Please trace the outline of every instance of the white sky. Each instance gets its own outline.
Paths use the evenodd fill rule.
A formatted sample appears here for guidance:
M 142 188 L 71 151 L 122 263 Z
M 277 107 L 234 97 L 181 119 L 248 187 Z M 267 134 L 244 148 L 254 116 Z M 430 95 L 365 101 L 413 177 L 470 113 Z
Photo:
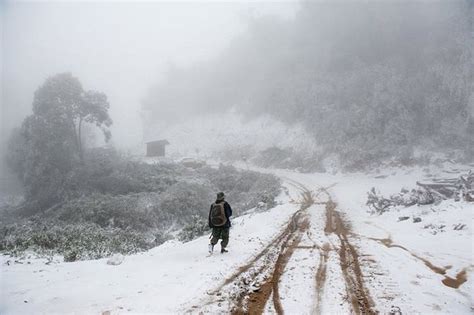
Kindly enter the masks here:
M 274 15 L 291 19 L 298 6 L 297 0 L 276 2 L 264 1 L 242 2 L 233 1 L 217 2 L 206 1 L 134 2 L 4 2 L 0 0 L 2 76 L 2 131 L 4 138 L 12 127 L 18 126 L 30 111 L 34 91 L 48 76 L 68 71 L 80 79 L 85 89 L 92 89 L 106 92 L 111 104 L 111 114 L 114 124 L 112 131 L 115 144 L 124 147 L 136 146 L 142 139 L 140 116 L 140 98 L 144 96 L 147 89 L 162 76 L 164 71 L 169 64 L 185 65 L 217 55 L 234 37 L 245 29 L 247 18 L 262 15 Z

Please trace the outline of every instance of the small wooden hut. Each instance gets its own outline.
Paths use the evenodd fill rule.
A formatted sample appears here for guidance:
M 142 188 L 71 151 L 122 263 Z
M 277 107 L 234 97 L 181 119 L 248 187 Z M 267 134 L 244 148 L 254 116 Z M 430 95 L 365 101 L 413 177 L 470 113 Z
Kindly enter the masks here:
M 170 144 L 167 140 L 163 139 L 164 140 L 158 140 L 154 141 L 146 142 L 147 148 L 146 152 L 146 156 L 150 157 L 161 156 L 165 156 L 165 147 Z

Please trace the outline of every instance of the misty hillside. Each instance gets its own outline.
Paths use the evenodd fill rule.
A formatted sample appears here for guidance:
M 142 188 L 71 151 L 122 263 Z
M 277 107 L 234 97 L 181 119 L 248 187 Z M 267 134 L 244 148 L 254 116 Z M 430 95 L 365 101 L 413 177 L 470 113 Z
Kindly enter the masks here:
M 414 149 L 421 148 L 434 151 L 461 150 L 461 157 L 472 158 L 474 123 L 474 71 L 472 38 L 473 4 L 469 0 L 431 3 L 363 3 L 355 2 L 335 4 L 305 2 L 293 20 L 281 20 L 277 18 L 259 18 L 251 21 L 245 33 L 234 39 L 218 57 L 189 67 L 171 67 L 163 80 L 152 89 L 144 102 L 148 126 L 203 113 L 222 113 L 232 109 L 251 118 L 267 113 L 288 124 L 302 123 L 310 135 L 325 149 L 325 153 L 337 152 L 350 168 L 361 168 L 368 164 L 395 156 L 406 160 L 411 158 Z

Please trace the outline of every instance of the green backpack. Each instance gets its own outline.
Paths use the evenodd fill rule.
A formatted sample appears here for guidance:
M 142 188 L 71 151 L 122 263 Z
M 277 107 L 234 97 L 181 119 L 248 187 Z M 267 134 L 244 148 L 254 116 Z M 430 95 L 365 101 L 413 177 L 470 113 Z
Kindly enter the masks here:
M 227 216 L 226 218 L 225 212 L 224 203 L 213 203 L 211 207 L 210 220 L 212 225 L 216 227 L 220 227 L 225 225 L 227 221 Z

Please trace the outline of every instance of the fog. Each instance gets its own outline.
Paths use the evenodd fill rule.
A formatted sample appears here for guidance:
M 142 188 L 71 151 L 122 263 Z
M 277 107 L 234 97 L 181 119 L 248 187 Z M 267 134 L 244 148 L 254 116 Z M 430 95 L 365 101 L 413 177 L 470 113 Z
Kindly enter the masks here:
M 188 68 L 173 68 L 164 81 L 154 85 L 144 102 L 148 120 L 153 129 L 167 121 L 203 113 L 221 113 L 232 111 L 244 114 L 247 119 L 269 115 L 289 125 L 302 124 L 321 147 L 320 160 L 334 152 L 352 168 L 374 161 L 412 157 L 416 150 L 441 151 L 445 153 L 461 150 L 465 158 L 472 158 L 474 126 L 474 83 L 473 40 L 474 2 L 462 1 L 335 1 L 305 1 L 292 19 L 258 18 L 250 21 L 248 29 L 237 37 L 215 58 Z
M 13 126 L 18 127 L 30 111 L 34 92 L 47 77 L 63 72 L 70 72 L 79 79 L 85 88 L 104 92 L 108 97 L 111 105 L 110 114 L 113 121 L 112 130 L 114 145 L 127 149 L 140 145 L 143 138 L 140 101 L 152 84 L 161 80 L 165 71 L 171 66 L 184 66 L 212 58 L 225 48 L 233 37 L 243 32 L 249 18 L 265 15 L 271 15 L 287 18 L 293 15 L 298 5 L 294 2 L 215 2 L 193 1 L 189 2 L 167 1 L 150 3 L 72 2 L 22 2 L 9 1 L 1 3 L 2 58 L 1 139 L 3 144 Z
M 449 152 L 460 149 L 465 157 L 471 156 L 474 126 L 473 2 L 461 0 L 446 2 L 367 2 L 363 1 L 205 2 L 155 2 L 136 3 L 86 2 L 4 2 L 1 7 L 2 31 L 2 109 L 1 143 L 3 149 L 13 127 L 19 127 L 31 110 L 34 91 L 48 78 L 58 73 L 71 72 L 86 89 L 106 93 L 110 104 L 112 143 L 115 147 L 135 152 L 144 148 L 143 141 L 162 138 L 169 122 L 188 124 L 183 119 L 195 119 L 202 114 L 236 113 L 248 120 L 265 116 L 277 121 L 268 124 L 283 127 L 273 133 L 275 139 L 287 128 L 293 128 L 293 134 L 304 135 L 319 161 L 333 153 L 357 166 L 360 161 L 412 156 L 416 149 Z M 259 144 L 259 148 L 278 146 L 277 142 Z M 213 134 L 194 130 L 189 130 L 189 134 Z M 235 129 L 236 136 L 243 133 Z
M 408 0 L 157 1 L 0 1 L 0 314 L 105 314 L 260 313 L 297 314 L 465 314 L 472 313 L 474 200 L 474 0 Z

